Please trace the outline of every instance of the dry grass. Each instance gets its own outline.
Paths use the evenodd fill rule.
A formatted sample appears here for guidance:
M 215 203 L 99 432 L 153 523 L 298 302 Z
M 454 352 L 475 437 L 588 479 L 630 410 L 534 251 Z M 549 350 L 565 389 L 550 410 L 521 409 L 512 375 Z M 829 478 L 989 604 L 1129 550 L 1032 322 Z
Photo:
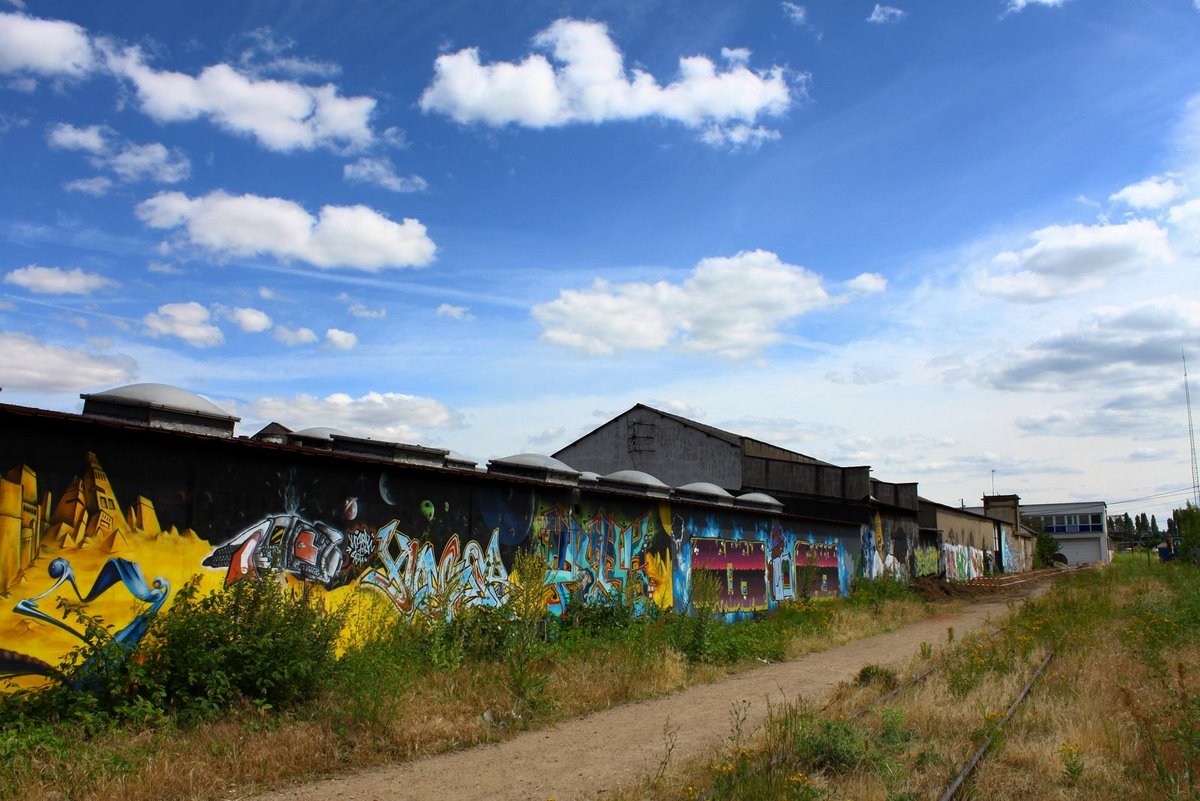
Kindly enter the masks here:
M 799 750 L 778 732 L 841 726 L 855 711 L 884 691 L 876 685 L 843 684 L 819 711 L 800 704 L 787 712 L 800 722 L 757 734 L 753 753 L 721 751 L 675 765 L 660 778 L 616 795 L 622 801 L 718 799 L 855 799 L 866 801 L 937 798 L 984 738 L 995 733 L 993 746 L 961 797 L 1031 801 L 1043 799 L 1199 799 L 1200 793 L 1200 631 L 1196 631 L 1197 600 L 1181 601 L 1158 575 L 1122 567 L 1108 575 L 1062 586 L 1008 631 L 987 642 L 971 638 L 944 648 L 949 666 L 854 721 L 851 736 L 867 746 L 853 769 L 812 768 L 825 745 L 810 740 Z M 997 723 L 1052 644 L 1059 650 L 1027 701 L 1002 730 Z M 779 771 L 794 772 L 780 791 Z M 913 674 L 924 665 L 917 659 L 902 673 Z M 898 720 L 907 736 L 895 737 Z M 729 770 L 739 773 L 731 788 Z M 1179 575 L 1195 583 L 1194 573 Z
M 68 730 L 62 740 L 33 747 L 18 756 L 27 762 L 6 768 L 13 798 L 23 801 L 88 801 L 118 797 L 125 801 L 159 801 L 176 798 L 202 801 L 246 795 L 267 788 L 500 739 L 524 729 L 624 703 L 657 696 L 753 667 L 757 662 L 729 665 L 688 664 L 681 654 L 659 640 L 603 641 L 573 652 L 556 651 L 545 661 L 546 679 L 533 705 L 514 694 L 505 664 L 467 661 L 454 670 L 431 670 L 421 675 L 391 675 L 389 687 L 367 684 L 365 693 L 334 691 L 287 715 L 246 707 L 188 729 L 170 725 L 138 731 L 122 728 L 88 736 Z M 795 657 L 883 632 L 950 608 L 947 604 L 934 607 L 915 601 L 886 601 L 871 608 L 830 601 L 828 624 L 819 631 L 798 634 L 788 642 L 787 655 Z M 355 623 L 359 634 L 367 640 L 383 631 L 379 621 L 365 618 Z

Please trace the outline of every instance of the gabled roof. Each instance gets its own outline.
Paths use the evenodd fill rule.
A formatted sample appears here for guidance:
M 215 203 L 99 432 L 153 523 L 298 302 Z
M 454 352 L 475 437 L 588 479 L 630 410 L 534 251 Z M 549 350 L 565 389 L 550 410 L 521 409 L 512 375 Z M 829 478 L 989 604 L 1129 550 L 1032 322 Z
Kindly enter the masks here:
M 833 466 L 829 463 L 758 439 L 734 433 L 640 403 L 637 403 L 628 410 L 620 414 L 559 450 L 556 455 L 600 430 L 617 422 L 636 410 L 645 410 L 674 421 L 684 426 L 724 441 L 740 449 L 745 449 L 747 443 L 754 443 L 769 449 L 786 453 L 795 457 L 794 461 L 818 465 Z

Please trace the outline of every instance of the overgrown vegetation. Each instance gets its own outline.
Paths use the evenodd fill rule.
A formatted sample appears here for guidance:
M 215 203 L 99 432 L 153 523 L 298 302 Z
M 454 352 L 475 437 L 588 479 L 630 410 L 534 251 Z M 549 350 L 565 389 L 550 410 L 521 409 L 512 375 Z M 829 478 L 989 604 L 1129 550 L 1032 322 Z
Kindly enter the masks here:
M 937 797 L 983 738 L 998 735 L 993 748 L 970 783 L 965 798 L 1055 798 L 1200 799 L 1200 610 L 1200 570 L 1185 564 L 1150 564 L 1126 558 L 1107 570 L 1063 578 L 1050 593 L 1015 610 L 996 632 L 950 639 L 939 654 L 938 671 L 860 716 L 853 715 L 868 689 L 881 696 L 893 683 L 885 671 L 869 664 L 821 710 L 803 702 L 773 710 L 755 739 L 742 736 L 717 758 L 681 764 L 669 785 L 661 781 L 618 795 L 623 799 L 707 799 L 749 801 L 772 799 L 894 801 Z M 1002 730 L 1003 712 L 1052 648 L 1055 656 L 1029 700 Z
M 661 611 L 632 584 L 603 602 L 586 604 L 575 594 L 560 617 L 546 614 L 545 564 L 536 554 L 517 553 L 507 603 L 499 608 L 456 604 L 449 592 L 433 592 L 410 619 L 381 597 L 349 614 L 291 582 L 243 581 L 204 596 L 194 583 L 181 588 L 134 651 L 114 644 L 103 620 L 89 618 L 77 605 L 64 609 L 86 628 L 87 642 L 63 664 L 66 683 L 0 696 L 0 797 L 87 799 L 119 796 L 128 801 L 169 797 L 220 798 L 299 776 L 325 773 L 350 763 L 360 766 L 501 738 L 514 731 L 611 705 L 660 694 L 765 661 L 777 661 L 901 625 L 927 613 L 925 604 L 897 586 L 858 587 L 853 600 L 797 600 L 731 624 L 722 622 L 720 582 L 702 572 L 693 573 L 692 607 L 681 614 Z

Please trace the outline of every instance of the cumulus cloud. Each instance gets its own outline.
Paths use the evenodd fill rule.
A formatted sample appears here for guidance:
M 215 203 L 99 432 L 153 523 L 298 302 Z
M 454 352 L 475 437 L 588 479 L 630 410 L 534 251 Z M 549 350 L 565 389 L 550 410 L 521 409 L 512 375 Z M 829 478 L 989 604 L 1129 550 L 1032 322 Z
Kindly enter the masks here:
M 1014 13 L 1019 12 L 1030 6 L 1061 7 L 1067 0 L 1007 0 L 1006 13 Z
M 1200 197 L 1173 207 L 1168 212 L 1167 219 L 1173 229 L 1173 239 L 1178 242 L 1180 249 L 1187 253 L 1200 254 Z
M 472 320 L 473 316 L 467 307 L 451 305 L 447 303 L 443 303 L 435 310 L 439 316 L 443 316 L 458 320 Z
M 853 364 L 849 371 L 833 371 L 826 373 L 825 378 L 834 383 L 864 386 L 885 383 L 899 377 L 900 372 L 891 368 L 862 364 Z
M 243 332 L 256 333 L 270 329 L 273 323 L 269 315 L 258 309 L 247 307 L 237 307 L 227 312 L 227 317 L 237 325 Z
M 645 70 L 625 68 L 623 56 L 603 23 L 561 18 L 533 38 L 534 47 L 550 52 L 550 59 L 540 53 L 532 53 L 519 62 L 481 63 L 478 47 L 467 48 L 436 58 L 434 79 L 421 96 L 420 105 L 425 112 L 440 112 L 463 124 L 478 123 L 498 127 L 513 124 L 535 128 L 650 118 L 670 120 L 705 133 L 705 141 L 724 143 L 711 129 L 741 126 L 740 138 L 763 140 L 753 132 L 760 117 L 782 115 L 792 103 L 791 91 L 781 66 L 757 73 L 747 66 L 748 51 L 727 49 L 723 68 L 704 56 L 688 56 L 679 59 L 679 78 L 664 86 Z
M 803 26 L 807 23 L 807 10 L 805 6 L 784 0 L 781 4 L 785 17 L 795 24 Z
M 4 387 L 8 389 L 45 392 L 74 392 L 99 387 L 107 387 L 128 383 L 136 374 L 137 366 L 134 360 L 126 356 L 107 356 L 76 348 L 68 348 L 47 343 L 22 333 L 0 332 L 0 349 L 6 354 L 3 371 Z
M 356 318 L 365 319 L 380 319 L 386 317 L 387 312 L 385 308 L 372 309 L 343 291 L 336 298 L 347 305 L 347 312 Z
M 861 294 L 877 294 L 886 291 L 888 284 L 887 278 L 881 274 L 875 273 L 863 273 L 846 282 L 846 287 L 853 292 Z
M 339 428 L 355 436 L 374 437 L 390 441 L 421 442 L 427 438 L 421 431 L 431 429 L 452 429 L 462 426 L 461 414 L 430 398 L 390 392 L 370 392 L 356 398 L 344 393 L 336 393 L 323 397 L 302 394 L 290 397 L 264 397 L 249 404 L 249 413 L 262 419 L 278 420 L 294 429 L 320 425 Z
M 165 304 L 158 307 L 157 311 L 144 315 L 143 322 L 149 335 L 157 337 L 162 336 L 178 337 L 193 346 L 202 348 L 219 345 L 224 342 L 224 336 L 220 329 L 211 323 L 211 314 L 208 308 L 194 301 L 189 302 Z
M 1156 266 L 1172 260 L 1166 232 L 1153 221 L 1140 219 L 1113 225 L 1054 225 L 1033 232 L 1030 237 L 1035 243 L 1022 251 L 1006 251 L 993 258 L 991 265 L 978 273 L 977 282 L 982 292 L 1018 302 L 1034 303 L 1082 293 L 1104 286 L 1112 277 Z
M 33 18 L 21 13 L 0 13 L 0 74 L 25 74 L 50 77 L 82 78 L 96 67 L 95 55 L 86 30 L 76 24 L 64 21 Z
M 245 33 L 247 45 L 240 54 L 238 60 L 239 70 L 253 76 L 274 75 L 297 79 L 326 79 L 335 77 L 341 73 L 340 65 L 292 55 L 297 43 L 290 38 L 281 36 L 269 27 L 262 27 Z
M 44 294 L 70 294 L 87 295 L 102 289 L 118 285 L 116 281 L 95 273 L 87 273 L 78 268 L 70 269 L 31 265 L 15 269 L 5 275 L 4 282 L 18 286 L 35 293 Z
M 1047 336 L 1022 347 L 1020 352 L 1003 359 L 989 377 L 990 384 L 999 389 L 1028 389 L 1050 391 L 1103 388 L 1110 392 L 1122 387 L 1139 387 L 1173 379 L 1178 372 L 1181 349 L 1200 340 L 1200 302 L 1175 298 L 1138 304 L 1128 308 L 1101 308 L 1074 327 Z
M 273 333 L 274 338 L 278 341 L 290 347 L 305 344 L 316 342 L 318 338 L 315 332 L 306 327 L 291 328 L 284 325 L 280 324 L 275 326 Z
M 405 219 L 400 224 L 365 206 L 324 206 L 316 219 L 294 201 L 246 194 L 236 196 L 217 191 L 193 199 L 179 192 L 162 192 L 141 203 L 135 210 L 140 220 L 151 227 L 164 230 L 179 229 L 183 242 L 220 257 L 246 257 L 266 254 L 284 260 L 300 260 L 321 268 L 348 267 L 372 272 L 393 267 L 425 266 L 433 259 L 436 248 L 422 224 L 414 219 Z
M 158 122 L 182 122 L 205 118 L 229 132 L 253 137 L 261 146 L 273 151 L 286 152 L 324 147 L 335 149 L 364 147 L 375 138 L 369 123 L 377 102 L 370 97 L 344 97 L 333 84 L 314 86 L 291 81 L 254 77 L 223 63 L 210 65 L 194 76 L 179 72 L 155 70 L 138 47 L 119 48 L 108 42 L 99 42 L 106 64 L 113 74 L 130 82 L 136 91 L 141 110 Z
M 354 333 L 335 328 L 328 328 L 325 333 L 326 342 L 329 347 L 339 350 L 350 350 L 357 346 L 358 342 L 358 338 Z
M 394 192 L 422 192 L 428 188 L 427 182 L 419 176 L 413 175 L 406 177 L 396 174 L 394 167 L 388 158 L 380 158 L 364 157 L 355 162 L 347 164 L 343 167 L 343 176 L 346 180 L 354 182 L 372 184 Z
M 89 154 L 91 164 L 98 169 L 109 169 L 125 182 L 145 180 L 161 183 L 176 183 L 188 177 L 191 167 L 190 161 L 183 152 L 176 148 L 170 149 L 160 143 L 137 144 L 117 141 L 114 132 L 104 126 L 94 125 L 81 128 L 60 122 L 51 129 L 48 138 L 50 145 L 58 149 L 81 151 Z M 104 194 L 112 183 L 106 178 L 107 184 L 100 183 L 100 178 L 72 182 L 68 187 L 80 191 L 90 191 L 94 194 Z
M 1135 209 L 1159 209 L 1182 197 L 1186 190 L 1170 177 L 1155 176 L 1130 185 L 1111 195 L 1109 201 L 1118 202 Z
M 543 325 L 543 340 L 595 355 L 606 355 L 618 350 L 656 350 L 675 344 L 685 350 L 736 359 L 751 356 L 782 339 L 781 329 L 794 318 L 843 301 L 825 290 L 821 276 L 783 261 L 774 253 L 758 250 L 742 252 L 730 258 L 718 257 L 703 259 L 683 282 L 631 283 L 613 285 L 600 278 L 584 290 L 563 290 L 557 299 L 535 306 L 531 313 Z
M 99 197 L 108 193 L 114 184 L 112 180 L 103 176 L 96 176 L 91 178 L 74 180 L 63 184 L 64 189 L 71 192 L 79 192 Z
M 901 21 L 908 13 L 896 7 L 888 6 L 876 3 L 872 12 L 866 20 L 871 23 L 882 24 L 893 23 Z
M 64 123 L 59 123 L 50 129 L 48 136 L 48 141 L 51 146 L 59 149 L 76 150 L 87 152 L 96 155 L 106 153 L 109 147 L 107 139 L 112 133 L 105 126 L 97 125 L 79 127 Z

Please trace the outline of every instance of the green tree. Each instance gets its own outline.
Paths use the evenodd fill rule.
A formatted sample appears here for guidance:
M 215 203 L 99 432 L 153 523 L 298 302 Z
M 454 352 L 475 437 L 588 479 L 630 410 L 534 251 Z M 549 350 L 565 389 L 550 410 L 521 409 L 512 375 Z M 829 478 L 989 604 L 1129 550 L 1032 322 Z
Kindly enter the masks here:
M 1175 510 L 1173 515 L 1179 530 L 1180 538 L 1180 547 L 1179 551 L 1182 558 L 1200 563 L 1200 508 L 1189 502 L 1185 508 Z

